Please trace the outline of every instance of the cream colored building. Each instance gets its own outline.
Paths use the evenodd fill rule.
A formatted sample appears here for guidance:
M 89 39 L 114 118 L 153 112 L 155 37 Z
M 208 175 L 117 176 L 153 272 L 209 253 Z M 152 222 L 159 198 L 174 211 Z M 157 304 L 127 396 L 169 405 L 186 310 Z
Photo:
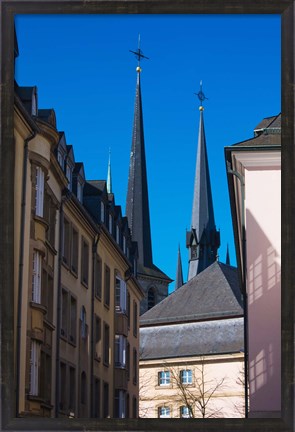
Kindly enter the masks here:
M 15 92 L 15 264 L 15 348 L 17 363 L 17 409 L 20 415 L 83 417 L 138 417 L 138 399 L 139 305 L 144 294 L 136 279 L 137 244 L 132 242 L 126 217 L 122 217 L 120 206 L 115 205 L 114 195 L 106 187 L 106 181 L 86 182 L 83 164 L 75 162 L 73 147 L 66 143 L 65 133 L 57 131 L 54 110 L 38 110 L 37 91 L 36 87 L 20 87 L 16 85 Z
M 242 304 L 238 281 L 237 269 L 229 265 L 215 262 L 173 293 L 169 297 L 141 316 L 140 325 L 140 401 L 139 408 L 141 417 L 157 418 L 202 417 L 244 417 L 245 399 L 244 376 L 244 322 Z

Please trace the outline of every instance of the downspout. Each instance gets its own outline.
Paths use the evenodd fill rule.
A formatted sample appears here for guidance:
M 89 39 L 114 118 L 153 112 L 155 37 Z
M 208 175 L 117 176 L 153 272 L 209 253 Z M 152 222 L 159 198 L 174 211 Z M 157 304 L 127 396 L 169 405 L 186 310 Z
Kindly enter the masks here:
M 55 387 L 55 417 L 58 418 L 59 411 L 60 397 L 60 343 L 61 321 L 61 295 L 62 291 L 61 284 L 61 276 L 63 245 L 63 234 L 64 230 L 63 217 L 64 213 L 63 208 L 64 204 L 69 198 L 68 189 L 63 190 L 61 199 L 59 219 L 59 239 L 58 262 L 58 270 L 57 293 L 57 312 L 56 335 L 56 364 Z
M 99 232 L 95 237 L 92 246 L 92 285 L 91 308 L 91 331 L 90 354 L 90 397 L 91 404 L 90 415 L 92 419 L 94 416 L 94 393 L 93 389 L 94 385 L 94 312 L 95 290 L 95 265 L 97 246 L 99 239 Z
M 22 184 L 21 207 L 20 234 L 19 266 L 18 292 L 17 315 L 17 329 L 16 352 L 16 417 L 19 417 L 20 381 L 21 347 L 21 335 L 22 313 L 23 278 L 24 258 L 25 228 L 25 222 L 26 200 L 27 178 L 28 149 L 28 144 L 36 135 L 36 131 L 34 131 L 29 137 L 24 140 L 24 150 L 23 165 Z
M 243 268 L 242 277 L 242 289 L 243 299 L 244 321 L 244 377 L 245 381 L 244 385 L 245 397 L 245 417 L 248 418 L 248 409 L 249 411 L 248 402 L 248 299 L 246 285 L 246 240 L 245 217 L 245 185 L 244 178 L 238 171 L 232 170 L 229 161 L 227 161 L 227 173 L 235 176 L 239 179 L 241 186 L 241 216 L 242 238 L 242 264 Z

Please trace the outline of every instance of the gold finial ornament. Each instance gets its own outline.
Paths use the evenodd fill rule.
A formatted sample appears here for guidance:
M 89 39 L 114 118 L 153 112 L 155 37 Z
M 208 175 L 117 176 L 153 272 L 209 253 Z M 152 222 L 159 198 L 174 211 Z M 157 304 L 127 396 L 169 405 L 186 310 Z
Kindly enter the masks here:
M 140 66 L 137 66 L 136 71 L 139 73 L 141 73 L 142 70 Z
M 200 106 L 199 109 L 200 111 L 204 111 L 204 107 L 202 106 Z

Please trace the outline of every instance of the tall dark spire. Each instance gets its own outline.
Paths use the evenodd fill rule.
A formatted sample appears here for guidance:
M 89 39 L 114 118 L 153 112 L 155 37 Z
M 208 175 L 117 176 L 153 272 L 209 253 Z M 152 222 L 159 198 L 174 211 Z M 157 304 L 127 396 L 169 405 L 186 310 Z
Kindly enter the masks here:
M 226 264 L 229 265 L 230 265 L 230 261 L 229 248 L 228 243 L 227 245 L 226 260 Z
M 217 254 L 217 250 L 220 244 L 219 234 L 216 230 L 214 216 L 212 196 L 208 162 L 203 115 L 204 109 L 203 102 L 206 98 L 202 90 L 202 81 L 201 88 L 197 95 L 201 103 L 199 108 L 200 112 L 198 143 L 193 200 L 191 226 L 191 231 L 187 233 L 187 246 L 190 252 L 189 261 L 189 269 L 188 280 L 195 276 L 215 261 Z
M 111 166 L 111 150 L 109 150 L 109 158 L 108 163 L 107 180 L 107 192 L 111 194 L 112 192 L 112 183 Z
M 182 264 L 180 248 L 180 245 L 178 248 L 178 255 L 177 266 L 176 275 L 175 286 L 175 290 L 183 286 L 183 279 Z
M 152 250 L 150 226 L 148 191 L 147 181 L 146 162 L 144 136 L 141 90 L 140 76 L 141 74 L 140 62 L 141 58 L 146 58 L 138 46 L 138 50 L 133 52 L 136 56 L 138 60 L 136 90 L 133 129 L 131 150 L 130 157 L 129 173 L 127 197 L 126 208 L 126 212 L 133 239 L 137 241 L 138 247 L 138 262 L 146 267 L 151 267 L 153 262 L 152 255 Z

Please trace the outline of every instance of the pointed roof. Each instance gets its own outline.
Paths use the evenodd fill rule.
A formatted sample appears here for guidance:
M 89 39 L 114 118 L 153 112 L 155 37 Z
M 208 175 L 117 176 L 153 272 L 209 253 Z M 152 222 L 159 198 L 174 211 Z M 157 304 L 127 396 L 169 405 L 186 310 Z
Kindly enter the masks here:
M 109 150 L 109 159 L 108 163 L 107 180 L 107 191 L 110 195 L 112 192 L 112 184 L 111 167 L 111 153 Z
M 199 242 L 205 229 L 215 229 L 215 222 L 214 217 L 212 195 L 207 152 L 205 135 L 203 113 L 203 108 L 200 112 L 199 130 L 198 141 L 198 150 L 197 155 L 195 176 L 194 189 L 192 212 L 191 227 L 195 229 L 198 240 Z
M 175 290 L 179 288 L 183 285 L 183 279 L 182 264 L 180 248 L 180 245 L 178 248 L 178 255 L 177 266 L 176 275 L 175 286 Z
M 126 213 L 131 231 L 133 240 L 136 240 L 138 244 L 139 263 L 143 264 L 146 268 L 153 266 L 151 237 L 148 192 L 146 164 L 144 137 L 142 106 L 140 78 L 140 68 L 137 68 L 137 77 L 135 103 L 132 142 L 130 157 L 129 173 L 127 197 L 126 208 Z
M 239 284 L 237 268 L 216 261 L 181 287 L 173 292 L 166 298 L 141 316 L 140 321 L 141 326 L 149 325 L 196 321 L 206 320 L 237 316 L 243 316 L 242 299 Z

